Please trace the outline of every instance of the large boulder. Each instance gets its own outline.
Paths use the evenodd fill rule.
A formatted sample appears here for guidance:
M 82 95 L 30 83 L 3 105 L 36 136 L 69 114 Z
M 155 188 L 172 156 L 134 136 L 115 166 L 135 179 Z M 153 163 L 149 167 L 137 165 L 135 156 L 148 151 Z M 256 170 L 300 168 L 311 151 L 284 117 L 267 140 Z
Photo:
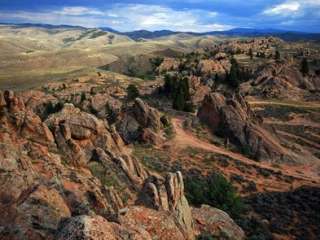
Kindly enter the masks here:
M 214 93 L 207 95 L 198 111 L 198 116 L 202 122 L 206 124 L 211 128 L 213 132 L 218 132 L 231 140 L 236 144 L 241 146 L 241 148 L 246 150 L 246 154 L 255 159 L 270 161 L 291 161 L 295 160 L 295 156 L 286 149 L 282 147 L 279 141 L 271 131 L 269 131 L 262 127 L 262 120 L 255 116 L 247 102 L 239 95 L 237 95 L 232 98 L 227 98 L 219 93 Z
M 81 216 L 74 217 L 62 222 L 61 221 L 61 226 L 57 234 L 57 240 L 123 240 L 127 239 L 140 240 L 151 240 L 150 234 L 141 228 L 133 227 L 129 229 L 121 226 L 118 224 L 109 222 L 101 216 L 93 216 L 83 215 Z
M 320 88 L 320 80 L 319 76 L 313 75 L 303 76 L 299 68 L 295 64 L 289 63 L 281 63 L 277 63 L 269 64 L 258 69 L 255 74 L 256 76 L 254 79 L 246 83 L 242 84 L 240 89 L 243 94 L 268 98 L 280 98 L 294 100 L 300 100 L 305 96 L 309 95 L 309 91 L 318 91 Z
M 114 152 L 121 155 L 123 151 L 121 142 L 120 142 L 116 132 L 108 124 L 108 123 L 97 118 L 93 115 L 82 111 L 71 104 L 65 104 L 61 111 L 50 115 L 48 119 L 45 122 L 47 126 L 51 129 L 54 134 L 55 140 L 58 146 L 65 154 L 69 161 L 78 166 L 82 166 L 89 162 L 92 157 L 94 151 L 97 147 Z
M 169 212 L 163 211 L 159 211 L 141 206 L 134 206 L 129 208 L 125 215 L 121 217 L 121 225 L 128 226 L 130 227 L 135 226 L 145 229 L 150 235 L 151 239 L 172 240 L 170 239 L 183 240 L 188 239 L 186 235 L 184 235 L 183 231 L 176 222 L 175 218 Z
M 228 214 L 220 210 L 206 205 L 202 205 L 201 208 L 192 208 L 192 216 L 194 220 L 195 226 L 195 230 L 197 234 L 206 233 L 212 235 L 218 239 L 233 240 L 245 240 L 245 235 L 242 229 L 230 218 Z
M 161 176 L 151 176 L 147 179 L 146 179 L 142 193 L 140 195 L 139 203 L 143 203 L 144 205 L 159 211 L 169 211 L 172 217 L 174 218 L 186 239 L 193 239 L 192 219 L 191 212 L 188 202 L 184 194 L 184 183 L 183 178 L 181 172 L 175 173 L 168 173 L 164 180 Z
M 139 98 L 137 98 L 134 103 L 130 108 L 125 111 L 121 120 L 117 123 L 117 128 L 120 134 L 126 143 L 132 143 L 136 141 L 153 144 L 156 145 L 161 143 L 165 140 L 162 136 L 161 131 L 163 129 L 163 125 L 161 121 L 161 115 L 159 111 L 154 108 L 150 107 L 149 105 Z

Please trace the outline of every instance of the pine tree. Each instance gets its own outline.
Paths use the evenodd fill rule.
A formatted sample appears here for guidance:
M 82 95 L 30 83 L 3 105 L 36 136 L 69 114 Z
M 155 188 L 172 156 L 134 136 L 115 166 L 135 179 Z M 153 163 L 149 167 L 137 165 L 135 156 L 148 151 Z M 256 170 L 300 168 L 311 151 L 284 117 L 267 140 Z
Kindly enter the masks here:
M 250 47 L 249 51 L 249 55 L 251 60 L 253 59 L 253 51 Z
M 163 90 L 165 94 L 165 95 L 169 96 L 171 94 L 173 86 L 172 80 L 173 80 L 171 76 L 168 74 L 166 74 L 164 78 L 164 83 Z
M 183 90 L 184 96 L 185 101 L 189 101 L 191 98 L 189 90 L 189 83 L 188 78 L 183 78 L 180 82 L 180 86 Z
M 216 72 L 215 77 L 214 79 L 215 83 L 219 83 L 220 79 L 218 74 Z
M 139 97 L 140 93 L 139 95 L 139 90 L 137 88 L 134 84 L 130 84 L 127 88 L 127 97 L 129 101 L 131 101 L 138 97 Z
M 231 61 L 231 67 L 230 71 L 228 75 L 228 81 L 229 85 L 233 88 L 237 88 L 239 86 L 240 74 L 239 66 L 236 60 L 233 58 Z
M 276 60 L 280 60 L 281 56 L 279 51 L 277 50 L 275 53 L 275 58 Z
M 185 107 L 185 103 L 184 92 L 182 88 L 178 88 L 180 89 L 178 90 L 176 95 L 173 100 L 173 108 L 179 111 L 183 111 Z
M 301 65 L 301 71 L 305 77 L 307 74 L 309 74 L 309 66 L 308 62 L 306 58 L 303 58 Z

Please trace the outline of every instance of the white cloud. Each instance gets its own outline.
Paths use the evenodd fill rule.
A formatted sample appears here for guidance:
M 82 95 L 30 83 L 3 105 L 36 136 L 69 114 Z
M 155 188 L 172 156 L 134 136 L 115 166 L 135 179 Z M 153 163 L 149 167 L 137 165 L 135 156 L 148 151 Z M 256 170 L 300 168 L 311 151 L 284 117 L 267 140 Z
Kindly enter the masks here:
M 73 16 L 69 16 L 61 15 L 56 13 L 42 12 L 38 12 L 18 11 L 16 12 L 0 12 L 0 20 L 1 22 L 36 23 L 59 25 L 68 24 L 66 25 L 82 26 L 92 28 L 102 25 L 99 24 L 106 24 L 106 22 L 103 23 L 104 20 L 102 19 L 91 17 Z
M 115 6 L 111 11 L 120 18 L 125 19 L 125 22 L 130 22 L 133 29 L 146 29 L 150 30 L 163 29 L 167 29 L 179 31 L 191 31 L 200 32 L 207 31 L 224 30 L 232 28 L 232 26 L 228 25 L 221 24 L 216 22 L 216 18 L 219 14 L 217 12 L 192 9 L 175 10 L 171 8 L 155 5 L 134 4 L 125 5 L 121 4 Z
M 196 9 L 189 9 L 175 10 L 171 8 L 157 5 L 133 4 L 117 4 L 108 9 L 104 10 L 79 6 L 66 7 L 59 9 L 36 12 L 21 11 L 11 12 L 0 12 L 0 21 L 30 22 L 35 23 L 60 24 L 80 25 L 86 27 L 97 27 L 108 26 L 123 31 L 128 31 L 140 29 L 153 30 L 166 29 L 178 31 L 192 31 L 196 32 L 213 31 L 217 31 L 230 29 L 234 26 L 224 24 L 217 22 L 218 13 L 213 11 L 200 10 Z
M 90 8 L 77 6 L 75 7 L 66 7 L 62 8 L 62 10 L 53 12 L 55 13 L 63 15 L 79 16 L 84 15 L 104 15 L 104 13 L 103 12 L 93 8 Z
M 320 10 L 320 9 L 318 9 L 320 6 L 320 0 L 287 0 L 287 1 L 277 5 L 275 5 L 271 7 L 264 10 L 263 13 L 264 15 L 275 16 L 293 17 L 302 16 L 307 14 L 308 10 L 313 12 L 314 11 Z
M 295 2 L 286 2 L 272 7 L 265 10 L 263 13 L 267 15 L 286 15 L 294 13 L 297 13 L 300 9 L 301 6 L 299 2 L 293 1 Z

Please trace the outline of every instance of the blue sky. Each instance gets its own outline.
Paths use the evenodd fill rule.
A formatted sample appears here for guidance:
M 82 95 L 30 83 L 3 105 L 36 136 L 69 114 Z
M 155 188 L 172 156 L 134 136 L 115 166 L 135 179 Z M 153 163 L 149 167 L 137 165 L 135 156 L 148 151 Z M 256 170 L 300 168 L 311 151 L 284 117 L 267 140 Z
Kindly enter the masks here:
M 141 29 L 154 30 L 167 29 L 181 31 L 191 31 L 200 32 L 222 30 L 226 30 L 237 27 L 254 28 L 272 28 L 292 30 L 312 32 L 320 32 L 320 0 L 187 0 L 183 1 L 179 0 L 162 0 L 158 1 L 152 0 L 121 0 L 57 0 L 53 1 L 47 0 L 0 0 L 0 22 L 23 23 L 38 23 L 78 25 L 88 27 L 111 27 L 117 30 L 124 31 L 128 31 Z

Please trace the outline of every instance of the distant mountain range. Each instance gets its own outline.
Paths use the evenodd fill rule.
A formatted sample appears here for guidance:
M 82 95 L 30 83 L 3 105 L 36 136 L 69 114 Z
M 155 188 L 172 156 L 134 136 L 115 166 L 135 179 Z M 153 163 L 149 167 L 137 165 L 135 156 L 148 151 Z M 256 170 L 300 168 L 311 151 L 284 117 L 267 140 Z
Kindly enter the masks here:
M 260 29 L 238 28 L 225 31 L 216 31 L 199 33 L 191 32 L 178 32 L 167 30 L 153 31 L 141 30 L 121 33 L 116 32 L 120 34 L 124 34 L 129 37 L 135 40 L 143 38 L 146 39 L 150 39 L 169 36 L 172 35 L 179 34 L 183 33 L 196 36 L 228 36 L 237 37 L 235 36 L 244 37 L 250 37 L 269 36 L 273 36 L 281 38 L 288 41 L 305 40 L 315 40 L 320 41 L 320 33 L 308 33 L 304 32 L 290 31 L 274 29 Z
M 313 40 L 320 41 L 320 33 L 313 33 L 293 31 L 286 30 L 272 29 L 264 29 L 242 28 L 235 28 L 230 30 L 224 31 L 215 31 L 199 33 L 195 32 L 183 32 L 167 30 L 150 31 L 146 30 L 141 30 L 126 32 L 121 32 L 111 28 L 107 27 L 100 27 L 101 30 L 123 35 L 127 36 L 134 40 L 145 39 L 152 39 L 161 37 L 165 37 L 178 34 L 187 34 L 197 36 L 217 36 L 248 37 L 271 36 L 279 37 L 286 41 L 309 40 Z M 21 24 L 16 24 L 0 23 L 0 25 L 12 25 L 18 27 L 41 27 L 50 29 L 59 28 L 77 28 L 86 29 L 80 26 L 60 25 L 40 24 L 25 23 Z

